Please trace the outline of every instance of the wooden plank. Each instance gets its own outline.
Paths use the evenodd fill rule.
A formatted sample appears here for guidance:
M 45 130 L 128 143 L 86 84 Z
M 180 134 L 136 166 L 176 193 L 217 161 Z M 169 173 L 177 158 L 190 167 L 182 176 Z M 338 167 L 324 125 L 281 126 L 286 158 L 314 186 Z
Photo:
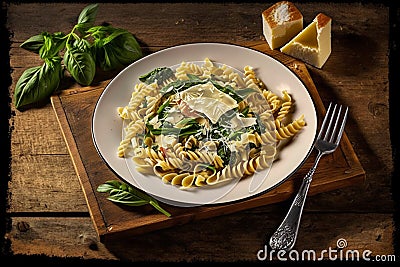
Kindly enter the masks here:
M 92 123 L 85 114 L 92 114 L 95 104 L 103 89 L 101 85 L 88 87 L 81 90 L 69 90 L 52 97 L 52 102 L 67 144 L 71 145 L 70 152 L 87 199 L 89 208 L 100 238 L 104 238 L 109 235 L 139 234 L 179 224 L 188 223 L 192 221 L 234 212 L 281 201 L 290 197 L 298 186 L 299 178 L 303 177 L 312 165 L 314 155 L 309 158 L 304 166 L 288 181 L 274 190 L 255 198 L 231 204 L 190 208 L 167 207 L 174 216 L 167 218 L 161 214 L 152 214 L 145 211 L 134 212 L 130 209 L 115 206 L 104 200 L 99 193 L 95 192 L 98 185 L 115 176 L 102 161 L 97 154 L 93 145 L 88 145 L 92 137 L 88 133 Z M 342 140 L 340 148 L 333 154 L 322 159 L 310 189 L 310 195 L 343 187 L 361 182 L 365 176 L 364 172 L 345 134 Z M 319 116 L 323 116 L 324 110 L 321 100 L 304 64 L 275 51 L 271 51 L 265 43 L 250 43 L 250 47 L 273 55 L 286 64 L 301 78 L 306 85 L 314 101 Z
M 50 217 L 46 218 L 16 217 L 12 218 L 11 230 L 7 235 L 14 255 L 45 255 L 53 257 L 70 258 L 115 260 L 130 261 L 183 262 L 201 261 L 224 262 L 243 261 L 258 262 L 257 251 L 264 249 L 265 240 L 272 234 L 283 215 L 285 211 L 270 213 L 264 211 L 265 206 L 254 209 L 208 219 L 133 237 L 119 238 L 104 244 L 98 240 L 90 218 L 70 218 Z M 394 229 L 393 220 L 391 214 L 361 214 L 315 213 L 304 213 L 298 240 L 294 249 L 300 252 L 304 250 L 315 250 L 319 255 L 323 249 L 336 249 L 336 243 L 338 239 L 343 238 L 348 242 L 347 250 L 372 250 L 371 256 L 394 254 L 392 233 Z M 222 243 L 220 233 L 225 233 Z
M 97 17 L 97 23 L 108 22 L 115 26 L 128 29 L 137 36 L 142 43 L 163 46 L 176 45 L 176 40 L 183 42 L 196 42 L 213 40 L 217 41 L 232 42 L 254 41 L 262 38 L 261 27 L 261 12 L 270 6 L 272 3 L 252 3 L 248 5 L 242 5 L 242 3 L 128 3 L 124 5 L 109 3 L 101 3 Z M 8 7 L 9 19 L 8 23 L 11 28 L 22 29 L 14 33 L 13 42 L 22 42 L 31 36 L 43 31 L 54 32 L 58 31 L 69 32 L 75 24 L 80 11 L 86 6 L 82 3 L 70 3 L 66 5 L 59 5 L 52 3 L 34 3 L 22 5 L 12 4 Z M 339 21 L 343 19 L 347 21 L 351 20 L 354 24 L 345 24 L 354 28 L 355 24 L 365 25 L 358 30 L 366 30 L 376 18 L 383 16 L 380 12 L 385 6 L 367 4 L 361 5 L 352 3 L 337 5 L 333 3 L 320 3 L 316 6 L 312 3 L 295 3 L 304 15 L 305 24 L 311 22 L 318 12 L 323 12 L 329 15 L 335 15 L 334 20 Z M 49 24 L 44 18 L 50 14 L 63 14 L 50 17 L 53 23 Z M 235 25 L 235 27 L 229 27 L 225 25 Z M 170 29 L 168 32 L 160 29 Z M 220 29 L 225 30 L 222 35 Z M 170 38 L 173 31 L 174 38 Z M 379 27 L 378 23 L 373 26 Z M 231 36 L 230 40 L 225 38 Z
M 13 171 L 12 180 L 8 183 L 11 189 L 8 198 L 7 212 L 11 213 L 60 212 L 89 212 L 77 177 L 75 172 L 69 155 L 39 155 L 33 156 L 28 154 L 12 158 L 11 163 L 11 167 Z M 57 169 L 57 173 L 48 171 L 50 169 Z
M 12 157 L 16 160 L 21 156 L 28 155 L 58 155 L 62 154 L 67 155 L 68 151 L 65 145 L 65 141 L 60 134 L 58 123 L 54 115 L 49 112 L 53 112 L 51 106 L 46 106 L 44 107 L 30 110 L 27 112 L 23 112 L 15 111 L 15 114 L 10 121 L 12 129 L 11 152 Z M 38 127 L 38 125 L 44 125 L 47 127 Z
M 85 188 L 88 189 L 84 191 L 85 195 L 86 202 L 90 203 L 90 207 L 89 211 L 96 230 L 101 229 L 105 229 L 106 227 L 102 213 L 100 208 L 96 200 L 96 197 L 93 190 L 89 190 L 92 186 L 86 172 L 81 158 L 73 157 L 72 160 L 77 174 L 80 182 L 81 188 Z M 57 119 L 61 125 L 69 125 L 69 122 L 60 101 L 52 101 L 53 108 L 56 111 Z M 68 148 L 71 155 L 79 155 L 80 153 L 77 146 L 75 142 L 71 142 L 74 138 L 71 131 L 62 131 L 64 137 L 67 143 Z M 92 91 L 88 91 L 88 93 L 92 93 Z M 82 118 L 87 118 L 87 115 Z M 86 127 L 84 130 L 88 130 Z M 97 234 L 100 235 L 100 233 Z
M 65 258 L 78 257 L 84 259 L 92 259 L 99 258 L 109 260 L 117 259 L 106 249 L 104 245 L 99 242 L 92 222 L 89 217 L 76 218 L 64 217 L 13 217 L 12 222 L 11 231 L 7 234 L 6 238 L 11 241 L 11 249 L 15 256 L 22 255 L 45 255 L 53 257 L 61 257 Z
M 255 40 L 260 38 L 260 34 L 254 36 L 250 28 L 255 26 L 255 22 L 259 23 L 260 17 L 253 14 L 261 14 L 260 8 L 266 5 L 249 5 L 245 8 L 240 8 L 240 16 L 234 16 L 228 15 L 236 12 L 240 4 L 234 3 L 170 3 L 166 5 L 162 3 L 137 3 L 125 5 L 117 5 L 110 3 L 102 3 L 99 7 L 97 18 L 99 24 L 105 21 L 116 27 L 130 29 L 132 33 L 136 35 L 141 43 L 148 44 L 157 44 L 161 46 L 168 46 L 175 45 L 177 40 L 183 40 L 180 42 L 196 42 L 208 40 L 227 41 L 225 36 L 234 36 L 242 41 L 250 38 Z M 9 8 L 10 17 L 8 22 L 12 28 L 17 23 L 24 31 L 16 31 L 12 41 L 22 42 L 31 36 L 44 31 L 54 32 L 58 31 L 69 32 L 75 23 L 79 13 L 85 4 L 56 5 L 51 3 L 27 4 L 22 8 L 12 3 Z M 219 27 L 210 27 L 210 18 L 214 25 L 242 25 L 242 27 L 224 27 L 225 34 L 221 35 Z M 49 14 L 62 14 L 62 16 L 53 16 L 51 26 L 46 20 L 40 19 Z M 153 29 L 172 29 L 174 38 L 170 38 L 171 31 L 155 30 Z M 121 21 L 121 17 L 129 18 Z M 228 16 L 221 16 L 222 12 Z M 22 19 L 29 17 L 29 20 Z

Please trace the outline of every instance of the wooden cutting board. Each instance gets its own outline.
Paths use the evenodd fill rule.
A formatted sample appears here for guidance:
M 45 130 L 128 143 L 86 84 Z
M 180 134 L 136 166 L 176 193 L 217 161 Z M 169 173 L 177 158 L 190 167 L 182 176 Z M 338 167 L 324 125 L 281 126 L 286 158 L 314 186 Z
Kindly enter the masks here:
M 148 205 L 139 207 L 128 207 L 116 204 L 106 199 L 107 195 L 96 191 L 97 187 L 108 180 L 119 179 L 100 158 L 92 142 L 91 129 L 92 114 L 97 101 L 108 81 L 104 81 L 96 85 L 77 89 L 64 90 L 60 93 L 51 97 L 51 101 L 84 193 L 93 222 L 101 241 L 105 242 L 108 238 L 117 238 L 121 235 L 135 235 L 188 223 L 192 221 L 227 214 L 282 201 L 293 197 L 297 191 L 303 177 L 311 167 L 314 161 L 316 152 L 313 152 L 302 167 L 284 183 L 272 190 L 256 197 L 227 204 L 213 205 L 186 208 L 171 206 L 163 203 L 159 204 L 171 213 L 171 217 L 165 216 Z M 335 152 L 322 158 L 314 175 L 309 194 L 312 195 L 352 185 L 364 183 L 365 173 L 345 133 L 339 147 Z M 321 99 L 304 63 L 284 55 L 277 51 L 271 51 L 264 42 L 247 45 L 247 46 L 273 56 L 292 70 L 305 84 L 315 104 L 319 123 L 326 112 Z

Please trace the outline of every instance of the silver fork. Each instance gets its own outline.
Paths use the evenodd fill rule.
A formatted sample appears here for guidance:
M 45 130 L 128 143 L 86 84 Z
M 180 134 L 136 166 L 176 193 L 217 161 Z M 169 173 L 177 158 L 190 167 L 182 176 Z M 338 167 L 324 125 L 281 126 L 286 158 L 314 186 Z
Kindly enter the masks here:
M 348 109 L 347 106 L 343 112 L 342 110 L 342 106 L 337 107 L 336 103 L 332 110 L 332 103 L 330 103 L 324 119 L 319 133 L 314 144 L 314 148 L 317 149 L 318 153 L 314 163 L 312 167 L 303 179 L 301 186 L 287 214 L 281 224 L 276 231 L 270 238 L 269 244 L 273 250 L 283 250 L 288 251 L 292 249 L 296 241 L 300 222 L 305 201 L 313 175 L 319 162 L 320 158 L 324 155 L 334 152 L 338 146 L 342 136 L 347 118 Z

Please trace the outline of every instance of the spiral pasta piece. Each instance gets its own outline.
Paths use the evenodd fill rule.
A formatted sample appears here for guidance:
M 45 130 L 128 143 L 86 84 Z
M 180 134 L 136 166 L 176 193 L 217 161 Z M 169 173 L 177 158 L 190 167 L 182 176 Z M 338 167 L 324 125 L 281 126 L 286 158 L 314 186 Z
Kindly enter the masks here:
M 282 121 L 287 115 L 289 113 L 292 106 L 292 101 L 290 96 L 285 89 L 283 92 L 282 103 L 279 109 L 278 114 L 276 119 L 280 121 Z
M 278 140 L 281 140 L 289 138 L 293 136 L 301 130 L 305 125 L 304 114 L 297 119 L 287 125 L 280 128 L 276 129 L 276 136 Z
M 132 121 L 127 127 L 127 133 L 125 137 L 120 143 L 118 149 L 118 156 L 120 157 L 124 157 L 129 148 L 132 148 L 132 139 L 136 138 L 137 135 L 145 130 L 144 123 L 143 121 L 138 120 L 136 121 Z
M 206 151 L 199 151 L 201 150 L 192 151 L 188 150 L 190 151 L 186 151 L 186 158 L 189 160 L 197 162 L 206 163 L 210 163 L 214 165 L 214 166 L 218 168 L 223 166 L 223 161 L 219 155 L 215 153 Z
M 269 90 L 263 90 L 262 92 L 264 96 L 271 108 L 271 112 L 274 113 L 280 108 L 282 102 L 277 95 Z
M 160 151 L 156 151 L 151 148 L 152 147 L 148 147 L 144 149 L 147 156 L 151 161 L 152 163 L 156 164 L 157 162 L 165 160 L 165 158 L 162 152 Z
M 180 66 L 176 69 L 175 77 L 178 79 L 183 80 L 188 80 L 187 74 L 191 74 L 195 75 L 200 76 L 203 74 L 203 69 L 198 65 L 193 63 L 183 62 L 182 62 Z

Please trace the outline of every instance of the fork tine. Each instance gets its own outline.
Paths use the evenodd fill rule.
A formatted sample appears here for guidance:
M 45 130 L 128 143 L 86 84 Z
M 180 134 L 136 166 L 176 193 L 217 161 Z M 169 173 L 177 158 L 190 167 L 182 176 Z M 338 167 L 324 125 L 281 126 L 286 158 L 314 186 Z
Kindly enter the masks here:
M 330 132 L 332 125 L 333 120 L 335 116 L 334 116 L 335 114 L 337 105 L 335 104 L 334 108 L 331 115 L 330 114 L 330 119 L 329 124 L 326 130 L 325 135 L 323 140 L 327 141 L 328 136 L 330 133 Z
M 338 145 L 341 139 L 343 133 L 347 118 L 348 111 L 348 107 L 346 107 L 345 114 L 344 114 L 341 126 L 339 132 L 335 141 L 335 144 Z
M 332 142 L 335 136 L 335 135 L 339 121 L 341 113 L 342 108 L 342 104 L 341 106 L 340 104 L 338 112 L 336 116 L 336 119 L 334 127 L 332 131 L 331 136 L 329 140 L 329 142 Z M 333 117 L 332 118 L 333 120 Z
M 320 139 L 322 134 L 325 130 L 324 128 L 325 128 L 326 123 L 328 119 L 330 110 L 331 110 L 332 102 L 330 102 L 327 110 L 322 124 L 318 135 L 317 138 L 318 139 Z

